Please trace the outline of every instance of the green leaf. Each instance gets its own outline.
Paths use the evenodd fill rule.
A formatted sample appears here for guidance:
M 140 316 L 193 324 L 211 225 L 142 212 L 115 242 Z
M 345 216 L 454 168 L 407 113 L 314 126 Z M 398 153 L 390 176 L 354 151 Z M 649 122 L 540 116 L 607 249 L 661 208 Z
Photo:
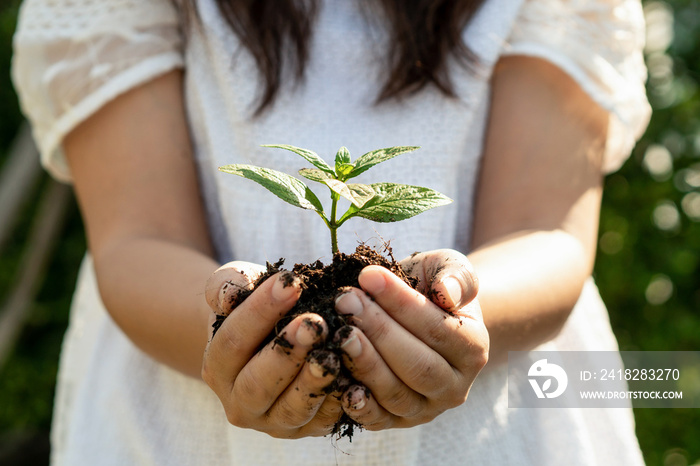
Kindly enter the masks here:
M 323 181 L 332 191 L 345 198 L 351 202 L 353 201 L 352 193 L 344 182 L 334 179 L 329 179 Z
M 352 193 L 355 200 L 356 201 L 352 203 L 358 207 L 362 207 L 373 198 L 375 197 L 376 193 L 374 189 L 370 185 L 362 184 L 346 184 Z
M 323 184 L 325 180 L 334 179 L 334 177 L 327 173 L 321 170 L 308 168 L 300 169 L 298 173 L 303 177 L 312 181 L 315 181 Z
M 316 211 L 321 214 L 323 211 L 323 207 L 321 203 L 314 193 L 301 181 L 289 175 L 275 170 L 243 164 L 233 164 L 219 167 L 220 171 L 240 176 L 258 183 L 283 200 L 295 206 L 302 208 Z
M 354 184 L 348 185 L 341 181 L 333 179 L 329 179 L 323 181 L 331 190 L 348 200 L 356 207 L 360 208 L 375 196 L 375 192 L 373 188 L 368 185 Z
M 336 174 L 337 178 L 343 181 L 347 180 L 350 176 L 355 167 L 353 164 L 347 163 L 343 163 L 336 166 Z
M 350 217 L 359 216 L 377 222 L 394 222 L 407 219 L 433 208 L 451 203 L 453 201 L 441 193 L 431 189 L 422 187 L 390 183 L 377 183 L 370 185 L 377 194 L 362 207 L 358 208 L 353 204 L 337 223 L 341 224 Z
M 333 169 L 319 156 L 315 152 L 305 149 L 289 145 L 280 145 L 273 144 L 269 145 L 263 145 L 263 147 L 279 148 L 291 151 L 296 153 L 301 156 L 313 165 L 319 169 L 325 172 L 333 175 L 334 173 Z
M 338 169 L 338 167 L 344 164 L 351 164 L 351 159 L 350 154 L 347 148 L 343 146 L 338 151 L 335 158 L 335 162 L 336 172 Z
M 413 151 L 419 148 L 419 146 L 397 146 L 393 147 L 375 150 L 367 153 L 358 158 L 354 163 L 354 168 L 351 173 L 347 176 L 347 179 L 357 176 L 375 165 L 390 159 L 404 153 Z

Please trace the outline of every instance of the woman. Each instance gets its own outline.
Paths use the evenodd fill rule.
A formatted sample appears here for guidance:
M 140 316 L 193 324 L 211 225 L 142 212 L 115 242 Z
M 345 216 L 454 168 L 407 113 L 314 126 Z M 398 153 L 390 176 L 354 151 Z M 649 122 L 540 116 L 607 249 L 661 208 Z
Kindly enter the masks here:
M 630 410 L 508 410 L 504 358 L 512 349 L 615 350 L 616 344 L 590 274 L 594 257 L 602 173 L 618 168 L 647 122 L 648 106 L 644 97 L 640 5 L 633 0 L 587 2 L 487 0 L 483 2 L 272 2 L 204 1 L 178 7 L 165 0 L 26 0 L 16 39 L 15 80 L 47 166 L 58 179 L 73 181 L 86 224 L 90 253 L 83 267 L 61 362 L 53 439 L 54 464 L 272 464 L 432 464 L 642 464 Z M 386 179 L 436 188 L 456 200 L 452 205 L 379 230 L 399 258 L 423 250 L 414 274 L 426 273 L 435 290 L 452 297 L 447 306 L 463 317 L 446 320 L 437 305 L 404 288 L 383 268 L 366 268 L 359 282 L 366 294 L 354 289 L 338 298 L 338 311 L 356 315 L 354 332 L 344 342 L 345 362 L 369 391 L 355 390 L 338 399 L 320 394 L 335 375 L 324 375 L 304 356 L 317 339 L 337 336 L 306 332 L 316 317 L 303 315 L 285 329 L 295 349 L 286 355 L 269 346 L 256 354 L 257 343 L 298 297 L 298 284 L 284 287 L 274 278 L 232 310 L 225 283 L 246 286 L 264 261 L 286 256 L 289 263 L 328 258 L 324 228 L 315 218 L 269 199 L 261 190 L 215 171 L 227 163 L 248 162 L 294 173 L 298 160 L 258 145 L 281 142 L 309 148 L 328 158 L 343 144 L 355 155 L 381 147 L 416 144 L 421 152 L 388 162 Z M 324 435 L 342 411 L 368 428 L 336 450 Z M 376 235 L 372 226 L 357 223 L 340 239 L 342 251 Z M 213 312 L 231 313 L 205 352 Z M 429 272 L 436 260 L 450 265 L 437 276 Z

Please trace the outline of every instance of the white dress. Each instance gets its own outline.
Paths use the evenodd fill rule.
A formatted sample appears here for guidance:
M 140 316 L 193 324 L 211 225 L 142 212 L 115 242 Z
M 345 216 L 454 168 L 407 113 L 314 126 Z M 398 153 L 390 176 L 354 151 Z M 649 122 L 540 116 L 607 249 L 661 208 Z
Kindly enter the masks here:
M 449 247 L 467 252 L 474 190 L 488 108 L 488 83 L 493 64 L 504 54 L 523 54 L 545 58 L 569 73 L 596 102 L 611 112 L 604 170 L 618 169 L 648 122 L 649 110 L 644 91 L 642 6 L 635 0 L 487 0 L 463 34 L 484 65 L 477 76 L 452 66 L 459 99 L 448 99 L 432 88 L 399 102 L 372 105 L 381 79 L 382 30 L 366 23 L 353 0 L 323 0 L 304 84 L 294 90 L 284 89 L 271 111 L 254 120 L 247 119 L 256 94 L 254 62 L 229 31 L 212 0 L 199 1 L 204 29 L 195 28 L 185 43 L 176 11 L 169 0 L 24 0 L 15 41 L 14 78 L 24 110 L 32 122 L 45 166 L 60 180 L 71 180 L 62 152 L 62 137 L 116 95 L 177 67 L 185 67 L 187 109 L 212 234 L 220 261 L 235 259 L 260 263 L 286 256 L 288 264 L 330 258 L 328 235 L 317 216 L 284 204 L 253 183 L 218 172 L 215 167 L 230 163 L 251 163 L 294 173 L 305 161 L 286 151 L 258 147 L 264 143 L 291 144 L 315 150 L 330 162 L 338 147 L 347 145 L 354 157 L 378 147 L 415 144 L 423 149 L 388 162 L 380 180 L 372 170 L 363 175 L 362 182 L 389 181 L 430 186 L 455 199 L 454 203 L 397 224 L 376 224 L 352 219 L 340 234 L 340 250 L 352 251 L 358 240 L 389 238 L 397 258 L 421 250 Z M 89 255 L 83 265 L 61 358 L 52 439 L 54 465 L 121 465 L 314 464 L 643 465 L 630 409 L 508 409 L 505 365 L 488 369 L 479 376 L 465 404 L 420 427 L 357 434 L 351 443 L 323 438 L 278 441 L 265 434 L 228 425 L 220 403 L 206 385 L 156 363 L 132 345 L 102 308 Z M 556 350 L 615 350 L 617 346 L 605 310 L 591 279 L 561 334 L 539 349 Z

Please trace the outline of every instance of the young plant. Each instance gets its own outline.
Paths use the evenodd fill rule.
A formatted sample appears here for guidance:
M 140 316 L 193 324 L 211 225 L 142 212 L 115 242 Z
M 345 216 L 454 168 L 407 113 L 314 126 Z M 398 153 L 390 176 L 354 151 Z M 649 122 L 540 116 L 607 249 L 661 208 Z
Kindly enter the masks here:
M 288 145 L 265 145 L 263 146 L 289 150 L 303 157 L 317 168 L 302 168 L 298 173 L 306 179 L 324 184 L 330 189 L 332 204 L 329 218 L 318 198 L 305 183 L 289 175 L 275 170 L 244 164 L 233 164 L 219 167 L 220 171 L 240 176 L 255 181 L 283 200 L 297 207 L 315 211 L 324 221 L 330 231 L 332 254 L 338 253 L 337 238 L 337 229 L 351 218 L 359 216 L 377 222 L 393 222 L 407 219 L 425 211 L 452 202 L 448 197 L 430 188 L 391 183 L 379 183 L 367 184 L 345 183 L 350 179 L 362 174 L 370 168 L 403 153 L 410 152 L 419 148 L 415 146 L 400 146 L 375 150 L 367 153 L 352 162 L 347 148 L 341 146 L 335 157 L 335 168 L 331 167 L 320 157 L 312 151 Z M 337 204 L 342 196 L 351 203 L 347 211 L 337 219 Z

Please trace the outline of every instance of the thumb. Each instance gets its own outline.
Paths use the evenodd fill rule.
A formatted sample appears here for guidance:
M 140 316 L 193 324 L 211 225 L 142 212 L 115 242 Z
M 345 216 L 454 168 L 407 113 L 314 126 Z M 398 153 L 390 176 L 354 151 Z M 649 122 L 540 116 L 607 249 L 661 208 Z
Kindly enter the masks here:
M 424 292 L 436 305 L 449 312 L 454 312 L 473 301 L 478 291 L 478 280 L 472 265 L 465 255 L 451 249 L 441 249 L 413 255 L 411 259 L 411 269 L 410 274 L 418 277 L 423 286 Z

